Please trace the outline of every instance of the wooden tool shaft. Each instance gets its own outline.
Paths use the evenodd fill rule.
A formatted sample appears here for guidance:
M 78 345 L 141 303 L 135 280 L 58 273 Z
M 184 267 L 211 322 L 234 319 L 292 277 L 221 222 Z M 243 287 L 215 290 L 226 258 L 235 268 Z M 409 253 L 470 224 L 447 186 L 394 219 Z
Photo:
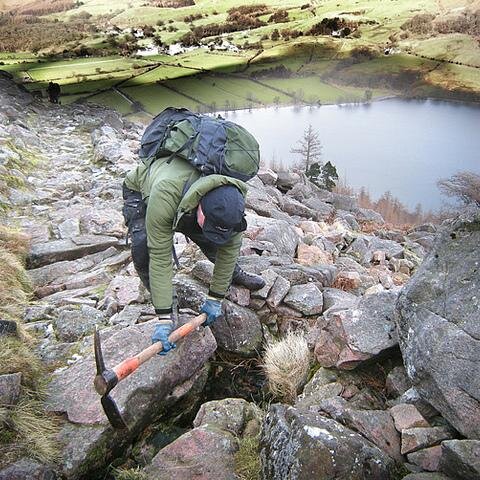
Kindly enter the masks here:
M 161 342 L 156 342 L 139 353 L 135 356 L 126 359 L 112 369 L 114 370 L 119 382 L 135 371 L 138 367 L 163 350 L 163 346 Z M 168 338 L 170 343 L 174 343 L 192 332 L 205 322 L 207 314 L 203 313 L 172 332 Z

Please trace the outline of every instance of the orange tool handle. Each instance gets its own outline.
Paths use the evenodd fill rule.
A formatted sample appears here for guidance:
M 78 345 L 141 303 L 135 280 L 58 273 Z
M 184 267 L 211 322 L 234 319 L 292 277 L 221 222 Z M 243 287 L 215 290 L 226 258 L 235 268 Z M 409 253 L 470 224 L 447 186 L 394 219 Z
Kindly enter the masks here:
M 112 369 L 114 370 L 119 382 L 135 371 L 138 367 L 163 350 L 163 346 L 161 342 L 156 342 L 139 353 L 135 356 L 126 359 Z M 172 332 L 169 337 L 169 342 L 174 343 L 191 333 L 204 323 L 207 317 L 205 313 L 201 314 Z

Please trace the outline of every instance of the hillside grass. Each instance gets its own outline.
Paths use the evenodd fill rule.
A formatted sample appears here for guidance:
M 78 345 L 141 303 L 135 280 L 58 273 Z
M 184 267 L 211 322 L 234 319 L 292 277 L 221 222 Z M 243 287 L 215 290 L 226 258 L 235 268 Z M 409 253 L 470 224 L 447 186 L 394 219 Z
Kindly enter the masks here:
M 22 389 L 20 401 L 15 405 L 0 405 L 0 468 L 25 455 L 47 463 L 55 462 L 58 457 L 58 446 L 56 440 L 58 424 L 55 418 L 45 413 L 43 406 L 45 370 L 34 352 L 34 340 L 22 330 L 21 317 L 31 293 L 31 285 L 23 264 L 28 248 L 28 238 L 23 234 L 0 224 L 0 318 L 16 322 L 19 335 L 2 337 L 2 346 L 0 350 L 0 375 L 21 372 Z
M 35 352 L 35 340 L 24 329 L 22 325 L 23 312 L 31 297 L 32 289 L 24 264 L 29 248 L 29 238 L 21 232 L 5 225 L 4 219 L 10 208 L 9 203 L 3 203 L 0 215 L 0 319 L 15 322 L 17 327 L 17 335 L 1 336 L 0 361 L 0 375 L 21 373 L 21 399 L 14 405 L 0 404 L 0 469 L 19 458 L 26 456 L 47 463 L 56 462 L 59 450 L 56 439 L 58 431 L 58 422 L 54 417 L 45 413 L 43 405 L 44 393 L 44 384 L 47 373 Z M 18 151 L 10 144 L 6 145 L 19 155 L 14 155 L 7 163 L 6 174 L 0 175 L 0 182 L 3 186 L 3 193 L 7 196 L 11 188 L 20 188 L 24 186 L 20 172 L 27 173 L 35 164 L 34 154 Z M 17 175 L 8 174 L 13 169 L 17 169 Z
M 73 10 L 46 15 L 47 19 L 68 22 L 72 15 L 88 11 L 94 24 L 99 19 L 100 30 L 80 42 L 84 45 L 98 50 L 98 55 L 71 59 L 41 59 L 27 52 L 13 53 L 0 53 L 0 67 L 12 73 L 18 81 L 25 81 L 29 90 L 44 90 L 49 80 L 61 84 L 66 104 L 85 97 L 92 101 L 113 107 L 125 114 L 131 114 L 131 105 L 115 91 L 104 92 L 116 86 L 130 90 L 134 99 L 140 102 L 144 110 L 154 113 L 165 106 L 165 89 L 158 86 L 157 82 L 174 87 L 180 94 L 169 92 L 170 104 L 202 110 L 212 105 L 247 108 L 264 105 L 303 103 L 333 103 L 346 98 L 357 100 L 363 97 L 365 89 L 390 94 L 426 95 L 456 98 L 465 93 L 468 99 L 480 97 L 480 73 L 465 66 L 438 66 L 438 62 L 448 61 L 480 66 L 480 47 L 476 39 L 468 35 L 456 34 L 430 36 L 409 34 L 405 37 L 402 25 L 416 14 L 426 12 L 445 15 L 465 3 L 460 0 L 446 0 L 440 4 L 434 0 L 387 2 L 379 0 L 350 0 L 339 3 L 334 0 L 313 3 L 315 10 L 301 8 L 305 0 L 252 0 L 248 3 L 262 3 L 268 5 L 269 13 L 258 17 L 267 24 L 258 28 L 233 32 L 224 37 L 241 48 L 252 43 L 261 42 L 261 47 L 241 49 L 239 53 L 210 51 L 199 49 L 173 57 L 164 54 L 144 57 L 103 56 L 102 50 L 107 44 L 107 36 L 102 30 L 107 17 L 109 24 L 124 28 L 152 25 L 165 44 L 175 43 L 192 28 L 213 23 L 224 24 L 230 9 L 239 5 L 233 1 L 197 0 L 193 6 L 178 8 L 155 8 L 144 0 L 120 0 L 114 4 L 106 4 L 97 0 L 85 0 Z M 269 37 L 274 30 L 295 29 L 305 32 L 323 18 L 336 16 L 358 23 L 359 35 L 340 39 L 325 35 L 273 40 Z M 260 74 L 258 79 L 265 85 L 253 85 L 245 79 L 237 79 L 237 73 L 248 77 L 279 64 L 291 71 L 290 79 Z M 363 58 L 350 62 L 354 49 L 367 48 L 376 53 L 376 58 L 370 60 Z M 287 9 L 288 22 L 275 24 L 268 21 L 272 12 L 280 8 Z M 399 54 L 383 56 L 383 48 L 393 40 L 398 44 Z M 192 22 L 185 22 L 186 15 L 203 14 Z M 138 39 L 138 46 L 146 45 L 152 40 Z M 7 0 L 3 7 L 13 4 Z

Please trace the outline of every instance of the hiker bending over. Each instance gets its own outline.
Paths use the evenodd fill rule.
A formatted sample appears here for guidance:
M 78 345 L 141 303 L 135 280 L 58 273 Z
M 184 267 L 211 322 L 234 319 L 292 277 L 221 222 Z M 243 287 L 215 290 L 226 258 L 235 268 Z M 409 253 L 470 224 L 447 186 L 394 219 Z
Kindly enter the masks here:
M 243 271 L 237 263 L 242 240 L 242 232 L 247 228 L 244 212 L 247 187 L 244 181 L 222 174 L 204 175 L 188 159 L 177 154 L 180 150 L 176 149 L 173 154 L 147 158 L 126 176 L 123 187 L 124 206 L 123 211 L 131 239 L 133 263 L 142 282 L 151 293 L 153 305 L 160 322 L 153 335 L 152 341 L 162 341 L 164 353 L 175 347 L 168 342 L 168 337 L 174 327 L 172 319 L 173 269 L 172 262 L 173 236 L 175 231 L 180 232 L 197 244 L 208 259 L 214 263 L 214 270 L 207 298 L 199 311 L 208 315 L 204 325 L 210 325 L 222 315 L 221 303 L 232 281 L 253 291 L 264 287 L 263 278 Z M 148 132 L 148 127 L 142 141 L 142 149 L 146 149 L 143 144 Z M 206 122 L 215 121 L 207 118 Z M 176 109 L 166 109 L 176 112 Z

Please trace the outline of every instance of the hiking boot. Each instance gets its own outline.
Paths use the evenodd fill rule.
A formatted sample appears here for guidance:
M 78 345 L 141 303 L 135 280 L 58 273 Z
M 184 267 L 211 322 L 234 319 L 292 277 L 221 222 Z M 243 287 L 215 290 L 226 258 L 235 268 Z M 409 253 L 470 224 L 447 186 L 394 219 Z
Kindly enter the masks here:
M 232 283 L 237 285 L 242 286 L 246 288 L 251 291 L 255 291 L 260 289 L 265 286 L 265 282 L 262 277 L 257 275 L 246 272 L 237 265 L 236 266 L 233 274 Z

